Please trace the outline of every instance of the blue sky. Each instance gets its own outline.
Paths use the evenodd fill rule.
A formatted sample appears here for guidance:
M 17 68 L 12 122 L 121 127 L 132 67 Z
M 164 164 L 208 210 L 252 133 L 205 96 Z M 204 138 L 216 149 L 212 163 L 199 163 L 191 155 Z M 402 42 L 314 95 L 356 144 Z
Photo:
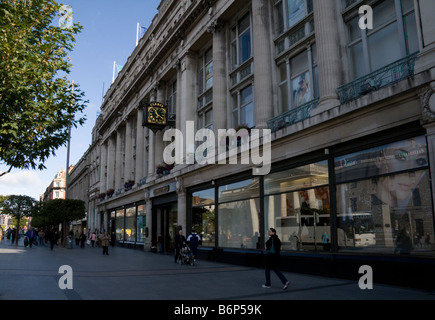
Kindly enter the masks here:
M 85 92 L 86 98 L 89 102 L 84 113 L 87 119 L 84 126 L 72 130 L 70 159 L 69 164 L 77 163 L 91 144 L 92 136 L 92 129 L 95 123 L 97 113 L 100 109 L 103 95 L 109 88 L 112 82 L 113 62 L 123 66 L 136 46 L 136 37 L 137 23 L 144 27 L 148 27 L 156 14 L 160 0 L 63 0 L 58 2 L 72 7 L 74 22 L 80 22 L 84 29 L 76 38 L 76 46 L 70 54 L 73 66 L 69 78 L 80 85 L 81 90 Z M 0 195 L 18 194 L 31 196 L 38 200 L 40 194 L 44 193 L 46 188 L 51 182 L 57 171 L 66 168 L 67 158 L 66 146 L 58 150 L 55 157 L 51 157 L 45 164 L 48 169 L 41 171 L 30 170 L 22 171 L 15 169 L 10 173 L 0 178 Z M 6 171 L 8 167 L 0 166 L 0 171 Z

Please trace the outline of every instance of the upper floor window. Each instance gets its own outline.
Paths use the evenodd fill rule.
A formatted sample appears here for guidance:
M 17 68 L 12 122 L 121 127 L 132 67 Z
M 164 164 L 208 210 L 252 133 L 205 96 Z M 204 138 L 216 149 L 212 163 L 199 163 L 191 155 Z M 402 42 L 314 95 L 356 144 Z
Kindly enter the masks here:
M 251 25 L 250 13 L 246 13 L 237 23 L 231 30 L 231 61 L 233 69 L 237 68 L 239 66 L 249 59 L 252 55 Z
M 373 29 L 361 29 L 358 24 L 360 17 L 358 14 L 347 22 L 348 40 L 348 50 L 352 80 L 358 78 L 379 69 L 408 55 L 418 51 L 418 41 L 414 5 L 413 0 L 389 0 L 387 1 L 380 1 L 373 6 Z
M 276 28 L 277 34 L 281 34 L 286 30 L 292 27 L 304 18 L 305 16 L 313 11 L 313 7 L 312 0 L 275 0 L 276 16 Z
M 298 107 L 318 97 L 318 73 L 316 55 L 316 45 L 312 44 L 308 49 L 289 59 L 281 62 L 278 66 L 278 79 L 279 103 L 281 111 L 284 112 Z
M 199 94 L 201 94 L 212 88 L 213 84 L 213 57 L 212 48 L 210 48 L 200 57 L 199 62 L 198 88 Z
M 254 127 L 254 98 L 253 85 L 251 84 L 246 87 L 238 91 L 233 94 L 233 103 L 232 122 L 234 127 L 244 124 L 251 128 Z

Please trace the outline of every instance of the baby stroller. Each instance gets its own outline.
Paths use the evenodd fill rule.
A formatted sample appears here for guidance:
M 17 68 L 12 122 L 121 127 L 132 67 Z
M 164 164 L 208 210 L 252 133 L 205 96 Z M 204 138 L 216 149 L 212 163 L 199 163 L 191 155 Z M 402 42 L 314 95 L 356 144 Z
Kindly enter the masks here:
M 184 264 L 194 266 L 195 263 L 193 255 L 190 248 L 188 246 L 184 246 L 180 251 L 180 256 L 178 262 L 180 264 Z

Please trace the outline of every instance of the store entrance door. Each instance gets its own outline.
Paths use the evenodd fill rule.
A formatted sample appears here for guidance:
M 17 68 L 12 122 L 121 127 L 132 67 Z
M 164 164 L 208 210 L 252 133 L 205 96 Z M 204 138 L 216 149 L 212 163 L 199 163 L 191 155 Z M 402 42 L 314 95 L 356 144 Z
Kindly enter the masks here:
M 155 242 L 157 245 L 157 253 L 169 253 L 173 252 L 174 248 L 174 241 L 177 230 L 177 203 L 172 203 L 170 204 L 160 205 L 155 208 L 153 216 L 153 229 L 157 232 L 154 232 L 155 238 Z M 162 240 L 161 249 L 160 248 L 159 238 Z M 161 250 L 164 252 L 159 252 Z

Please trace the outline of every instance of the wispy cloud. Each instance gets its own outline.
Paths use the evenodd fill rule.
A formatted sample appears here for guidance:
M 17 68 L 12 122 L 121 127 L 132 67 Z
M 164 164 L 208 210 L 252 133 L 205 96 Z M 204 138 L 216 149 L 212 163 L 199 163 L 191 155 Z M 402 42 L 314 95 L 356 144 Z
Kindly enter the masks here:
M 1 177 L 0 178 L 0 195 L 27 195 L 32 197 L 38 200 L 41 193 L 43 193 L 48 185 L 46 181 L 42 181 L 40 177 L 37 172 L 31 171 L 21 171 L 17 172 L 12 172 Z

